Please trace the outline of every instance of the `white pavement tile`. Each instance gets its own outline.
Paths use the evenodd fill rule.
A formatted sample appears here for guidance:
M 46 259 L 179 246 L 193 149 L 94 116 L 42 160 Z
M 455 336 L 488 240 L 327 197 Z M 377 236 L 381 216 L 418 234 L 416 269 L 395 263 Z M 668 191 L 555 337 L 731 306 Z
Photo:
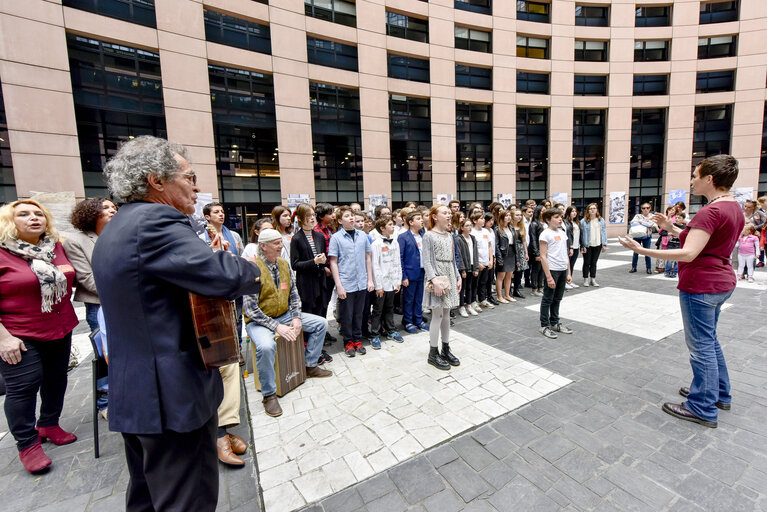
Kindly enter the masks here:
M 267 512 L 289 512 L 354 484 L 464 432 L 570 383 L 568 379 L 454 331 L 451 335 L 451 347 L 463 363 L 446 373 L 427 365 L 428 332 L 409 336 L 404 344 L 384 343 L 382 350 L 353 358 L 339 357 L 325 367 L 334 371 L 334 376 L 324 379 L 311 379 L 280 399 L 284 414 L 278 418 L 271 418 L 264 413 L 260 394 L 252 388 L 252 379 L 246 380 L 253 432 Z
M 597 269 L 602 270 L 622 266 L 630 266 L 630 261 L 626 260 L 612 260 L 604 256 L 611 255 L 609 251 L 602 255 L 597 262 Z M 576 264 L 575 276 L 582 275 L 580 265 Z

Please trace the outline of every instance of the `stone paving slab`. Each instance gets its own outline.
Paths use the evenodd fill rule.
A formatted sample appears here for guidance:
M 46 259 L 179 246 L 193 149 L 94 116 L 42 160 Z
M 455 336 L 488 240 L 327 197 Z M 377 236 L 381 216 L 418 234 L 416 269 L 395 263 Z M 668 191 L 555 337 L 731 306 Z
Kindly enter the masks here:
M 532 364 L 459 333 L 451 336 L 462 364 L 448 371 L 440 371 L 427 364 L 428 332 L 406 336 L 405 344 L 384 340 L 382 350 L 368 349 L 367 355 L 350 358 L 339 354 L 326 367 L 334 371 L 334 377 L 309 380 L 279 400 L 284 413 L 280 418 L 271 418 L 264 413 L 260 394 L 253 388 L 253 379 L 248 379 L 249 404 L 259 469 L 259 479 L 267 512 L 288 512 L 323 498 L 409 459 L 455 436 L 567 385 L 570 381 L 539 366 Z M 471 468 L 479 470 L 496 459 L 489 452 L 469 446 L 466 455 Z M 419 486 L 410 491 L 416 494 L 424 490 Z M 414 499 L 406 494 L 406 502 Z

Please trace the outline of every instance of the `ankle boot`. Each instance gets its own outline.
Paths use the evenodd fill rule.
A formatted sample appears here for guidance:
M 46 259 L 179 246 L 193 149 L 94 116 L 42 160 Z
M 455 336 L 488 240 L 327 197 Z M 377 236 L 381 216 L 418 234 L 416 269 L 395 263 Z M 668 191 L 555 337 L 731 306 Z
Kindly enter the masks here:
M 447 370 L 450 368 L 450 364 L 442 358 L 438 351 L 437 347 L 430 347 L 430 350 L 427 362 L 438 369 L 443 370 Z
M 448 343 L 443 343 L 441 353 L 442 358 L 446 361 L 452 366 L 460 366 L 460 360 L 452 354 Z
M 77 439 L 76 435 L 65 431 L 58 425 L 47 427 L 37 427 L 40 439 L 41 442 L 45 442 L 47 439 L 56 445 L 63 445 L 72 443 Z
M 31 473 L 35 473 L 41 471 L 51 465 L 52 461 L 44 452 L 39 439 L 33 445 L 25 449 L 19 451 L 19 458 L 26 470 Z

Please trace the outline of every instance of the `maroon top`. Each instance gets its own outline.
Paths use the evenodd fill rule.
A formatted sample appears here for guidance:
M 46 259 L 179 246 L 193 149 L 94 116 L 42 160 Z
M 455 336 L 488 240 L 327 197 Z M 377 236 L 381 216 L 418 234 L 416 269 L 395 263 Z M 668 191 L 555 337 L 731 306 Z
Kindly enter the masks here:
M 697 228 L 711 234 L 708 242 L 696 258 L 691 263 L 679 262 L 679 280 L 678 289 L 687 293 L 704 294 L 727 293 L 736 287 L 736 276 L 730 261 L 732 252 L 736 242 L 743 230 L 745 221 L 740 205 L 734 201 L 723 201 L 704 206 L 693 218 L 679 236 L 683 248 L 690 229 Z
M 72 331 L 79 323 L 71 301 L 71 292 L 75 275 L 75 270 L 68 261 L 61 243 L 56 243 L 53 263 L 66 274 L 67 282 L 67 292 L 59 303 L 53 305 L 51 313 L 42 313 L 42 301 L 39 280 L 32 270 L 28 261 L 5 250 L 0 248 L 0 321 L 10 334 L 19 338 L 37 341 L 48 341 L 62 338 Z

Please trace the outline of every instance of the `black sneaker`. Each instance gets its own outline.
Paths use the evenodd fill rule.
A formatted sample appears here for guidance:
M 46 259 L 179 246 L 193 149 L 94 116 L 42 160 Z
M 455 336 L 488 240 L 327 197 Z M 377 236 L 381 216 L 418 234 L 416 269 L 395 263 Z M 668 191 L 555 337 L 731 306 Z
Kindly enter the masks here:
M 358 341 L 354 342 L 355 351 L 361 355 L 365 355 L 366 351 L 365 347 L 362 346 L 362 342 L 361 341 Z
M 573 330 L 568 327 L 565 326 L 560 323 L 557 324 L 551 327 L 551 331 L 552 330 L 559 333 L 568 334 L 572 334 Z
M 356 353 L 355 346 L 353 342 L 347 342 L 345 346 L 345 354 L 349 357 L 355 357 Z
M 546 337 L 552 339 L 556 339 L 558 336 L 550 327 L 546 326 L 543 326 L 539 328 L 539 332 Z
M 629 273 L 636 273 L 637 271 L 637 269 L 635 268 L 631 268 L 629 271 Z

